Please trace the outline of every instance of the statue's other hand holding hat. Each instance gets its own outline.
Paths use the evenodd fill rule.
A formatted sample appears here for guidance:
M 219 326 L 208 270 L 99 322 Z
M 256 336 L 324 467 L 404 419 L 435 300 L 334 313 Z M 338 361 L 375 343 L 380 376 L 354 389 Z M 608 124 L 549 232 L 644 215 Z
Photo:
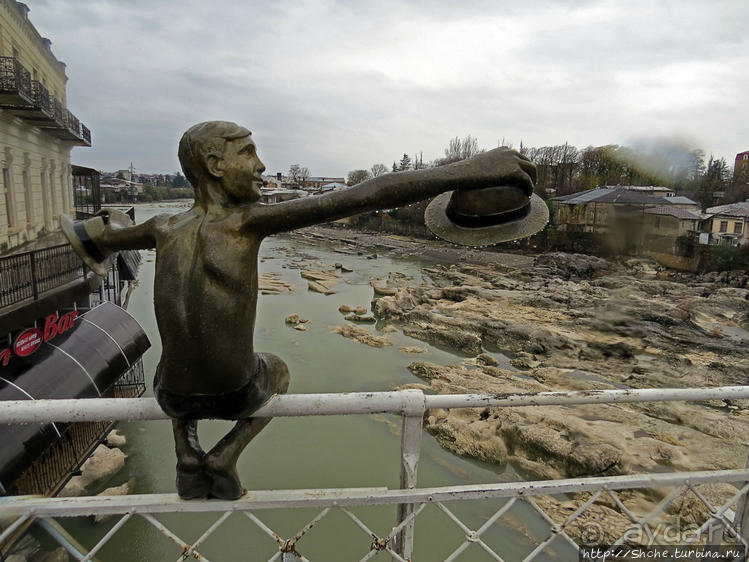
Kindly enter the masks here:
M 545 226 L 549 219 L 548 209 L 544 201 L 532 192 L 536 176 L 536 167 L 530 160 L 512 149 L 498 148 L 451 165 L 456 183 L 456 189 L 436 197 L 428 207 L 425 214 L 426 224 L 435 235 L 448 241 L 469 246 L 485 246 L 529 236 L 536 233 Z
M 468 159 L 451 164 L 445 168 L 451 168 L 456 180 L 461 183 L 456 184 L 456 189 L 462 190 L 480 187 L 512 185 L 522 188 L 528 195 L 532 194 L 536 178 L 536 166 L 531 160 L 512 149 L 505 147 L 501 147 L 480 153 Z

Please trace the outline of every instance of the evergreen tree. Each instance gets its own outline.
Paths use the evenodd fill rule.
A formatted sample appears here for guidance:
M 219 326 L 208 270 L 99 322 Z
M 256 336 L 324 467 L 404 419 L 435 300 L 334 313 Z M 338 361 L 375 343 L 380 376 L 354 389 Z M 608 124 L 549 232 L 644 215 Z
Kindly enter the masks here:
M 402 171 L 409 170 L 411 167 L 411 158 L 405 153 L 404 153 L 399 165 L 398 170 L 398 171 Z

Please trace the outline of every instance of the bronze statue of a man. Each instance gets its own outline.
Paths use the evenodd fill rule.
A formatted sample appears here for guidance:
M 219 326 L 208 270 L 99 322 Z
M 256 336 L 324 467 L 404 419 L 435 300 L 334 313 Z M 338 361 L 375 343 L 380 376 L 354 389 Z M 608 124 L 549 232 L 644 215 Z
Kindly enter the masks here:
M 269 205 L 259 203 L 263 168 L 249 130 L 233 123 L 214 121 L 194 125 L 183 136 L 179 145 L 179 158 L 185 175 L 195 189 L 195 204 L 190 210 L 176 215 L 159 215 L 140 225 L 121 227 L 101 216 L 103 227 L 87 241 L 103 253 L 126 249 L 157 249 L 154 303 L 163 349 L 154 382 L 155 397 L 163 410 L 172 418 L 177 458 L 177 490 L 181 498 L 213 497 L 233 500 L 244 494 L 235 466 L 241 452 L 270 419 L 250 417 L 272 395 L 286 392 L 290 381 L 287 366 L 278 356 L 254 351 L 253 339 L 258 291 L 258 251 L 265 236 L 377 209 L 398 207 L 452 190 L 480 189 L 508 185 L 532 194 L 535 166 L 511 149 L 494 149 L 468 160 L 442 167 L 382 175 L 341 191 Z M 206 454 L 198 443 L 197 420 L 207 418 L 237 420 L 235 426 Z

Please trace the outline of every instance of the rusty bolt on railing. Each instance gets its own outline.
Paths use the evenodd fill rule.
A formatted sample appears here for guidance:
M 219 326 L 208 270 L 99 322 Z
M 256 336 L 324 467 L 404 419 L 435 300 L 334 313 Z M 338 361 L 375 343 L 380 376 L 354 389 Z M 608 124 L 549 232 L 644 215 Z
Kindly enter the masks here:
M 390 537 L 380 538 L 373 534 L 372 535 L 372 542 L 370 547 L 370 551 L 374 550 L 381 551 L 388 549 L 388 542 L 390 541 Z

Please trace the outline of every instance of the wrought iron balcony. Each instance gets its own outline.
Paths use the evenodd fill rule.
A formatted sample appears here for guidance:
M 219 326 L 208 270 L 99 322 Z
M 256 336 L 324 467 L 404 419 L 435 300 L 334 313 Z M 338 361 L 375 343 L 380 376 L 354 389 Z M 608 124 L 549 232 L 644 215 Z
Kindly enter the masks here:
M 0 107 L 4 108 L 21 106 L 26 107 L 33 105 L 33 96 L 31 80 L 31 76 L 28 70 L 23 67 L 18 60 L 12 57 L 0 57 Z
M 79 120 L 68 110 L 62 102 L 49 92 L 43 84 L 31 78 L 29 71 L 16 59 L 12 57 L 0 57 L 0 107 L 38 127 L 43 129 L 52 135 L 63 140 L 72 141 L 81 146 L 91 146 L 91 137 L 89 129 L 81 125 Z
M 44 293 L 65 285 L 72 281 L 85 279 L 85 272 L 81 260 L 73 250 L 70 244 L 61 245 L 12 255 L 0 258 L 0 309 L 28 300 L 36 300 Z
M 32 99 L 30 105 L 22 106 L 14 106 L 6 107 L 10 112 L 36 126 L 50 126 L 54 117 L 53 100 L 45 86 L 37 81 L 31 80 L 31 89 Z

